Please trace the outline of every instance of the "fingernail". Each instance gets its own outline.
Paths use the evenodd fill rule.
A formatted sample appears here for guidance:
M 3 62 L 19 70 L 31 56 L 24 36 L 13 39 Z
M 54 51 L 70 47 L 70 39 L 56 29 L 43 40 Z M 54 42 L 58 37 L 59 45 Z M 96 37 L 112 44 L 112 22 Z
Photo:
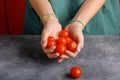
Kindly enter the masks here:
M 69 51 L 66 51 L 66 54 L 69 54 Z
M 60 58 L 64 58 L 63 54 L 61 57 L 60 55 Z
M 59 57 L 59 53 L 55 53 L 57 57 L 58 55 Z
M 81 48 L 76 50 L 79 52 L 81 51 Z
M 59 61 L 58 59 L 58 63 L 61 63 L 60 59 Z
M 50 52 L 53 52 L 54 51 L 54 47 L 51 47 L 50 50 Z
M 58 62 L 61 63 L 63 61 L 61 60 Z

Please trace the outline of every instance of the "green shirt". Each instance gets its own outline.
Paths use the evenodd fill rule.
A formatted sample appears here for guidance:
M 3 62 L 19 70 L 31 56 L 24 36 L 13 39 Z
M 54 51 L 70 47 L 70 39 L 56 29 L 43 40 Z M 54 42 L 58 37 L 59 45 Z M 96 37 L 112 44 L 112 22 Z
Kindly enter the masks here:
M 106 2 L 96 15 L 92 18 L 86 26 L 83 31 L 84 35 L 118 35 L 120 32 L 120 19 L 119 4 L 118 0 L 106 0 Z M 62 28 L 64 29 L 65 27 L 69 22 L 75 15 L 84 2 L 84 0 L 50 0 L 50 2 L 54 11 L 58 18 L 60 23 L 62 24 Z M 29 0 L 27 0 L 26 11 L 24 25 L 24 33 L 22 34 L 41 34 L 43 27 L 43 25 L 38 16 L 32 7 L 29 2 Z M 87 12 L 86 14 L 88 14 Z

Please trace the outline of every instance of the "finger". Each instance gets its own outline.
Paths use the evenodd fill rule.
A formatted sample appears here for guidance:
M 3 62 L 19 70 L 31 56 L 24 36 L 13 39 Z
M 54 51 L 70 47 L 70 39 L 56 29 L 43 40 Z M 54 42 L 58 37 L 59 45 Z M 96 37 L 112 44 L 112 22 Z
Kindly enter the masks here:
M 61 59 L 58 59 L 59 64 L 60 63 L 65 59 L 60 58 Z
M 82 34 L 81 37 L 78 37 L 78 43 L 81 49 L 82 47 L 83 49 L 84 43 L 84 38 Z
M 78 51 L 74 52 L 74 53 L 68 50 L 66 52 L 67 55 L 74 58 L 74 56 L 75 58 L 78 53 Z
M 43 51 L 47 54 L 50 53 L 49 49 L 43 47 Z
M 54 51 L 56 47 L 57 46 L 52 46 L 49 50 L 48 48 L 48 52 L 53 53 L 51 52 L 55 52 Z
M 59 53 L 51 53 L 47 54 L 48 58 L 57 58 L 59 55 Z
M 66 55 L 61 55 L 60 58 L 67 59 L 71 58 L 70 57 Z
M 80 47 L 81 43 L 78 43 L 76 51 L 77 50 L 79 53 L 81 49 L 81 45 Z
M 43 33 L 42 32 L 41 39 L 41 43 L 42 47 L 46 47 L 47 43 L 47 38 L 48 38 L 47 34 Z
M 55 46 L 50 47 L 52 48 L 46 49 L 48 48 L 43 48 L 43 51 L 47 54 L 54 52 L 55 48 L 57 47 Z

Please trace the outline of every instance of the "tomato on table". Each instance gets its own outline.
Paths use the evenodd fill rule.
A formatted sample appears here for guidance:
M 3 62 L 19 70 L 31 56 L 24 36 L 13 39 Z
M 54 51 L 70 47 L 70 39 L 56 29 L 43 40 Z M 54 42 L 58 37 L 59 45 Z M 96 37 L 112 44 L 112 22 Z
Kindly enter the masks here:
M 73 78 L 77 78 L 81 77 L 82 73 L 82 69 L 80 67 L 76 66 L 75 66 L 71 68 L 70 71 L 70 76 Z
M 69 42 L 66 46 L 67 48 L 67 49 L 73 52 L 75 51 L 77 47 L 77 43 L 74 41 Z
M 61 32 L 60 30 L 59 37 L 69 37 L 69 31 L 67 30 L 62 30 Z

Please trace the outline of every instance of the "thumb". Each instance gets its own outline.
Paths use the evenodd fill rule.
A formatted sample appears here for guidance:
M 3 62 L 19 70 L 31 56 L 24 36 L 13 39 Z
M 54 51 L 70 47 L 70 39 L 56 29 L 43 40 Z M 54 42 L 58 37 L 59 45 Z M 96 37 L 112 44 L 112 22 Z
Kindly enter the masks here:
M 81 48 L 81 43 L 79 42 L 77 46 L 77 51 L 80 52 Z
M 78 46 L 79 50 L 81 48 L 83 48 L 84 44 L 84 37 L 82 36 L 78 38 Z
M 80 40 L 81 44 L 82 45 L 80 45 L 82 49 L 84 46 L 84 36 L 81 36 L 81 42 Z
M 47 35 L 43 33 L 41 36 L 41 43 L 42 47 L 46 47 L 47 45 L 47 40 L 48 36 Z

